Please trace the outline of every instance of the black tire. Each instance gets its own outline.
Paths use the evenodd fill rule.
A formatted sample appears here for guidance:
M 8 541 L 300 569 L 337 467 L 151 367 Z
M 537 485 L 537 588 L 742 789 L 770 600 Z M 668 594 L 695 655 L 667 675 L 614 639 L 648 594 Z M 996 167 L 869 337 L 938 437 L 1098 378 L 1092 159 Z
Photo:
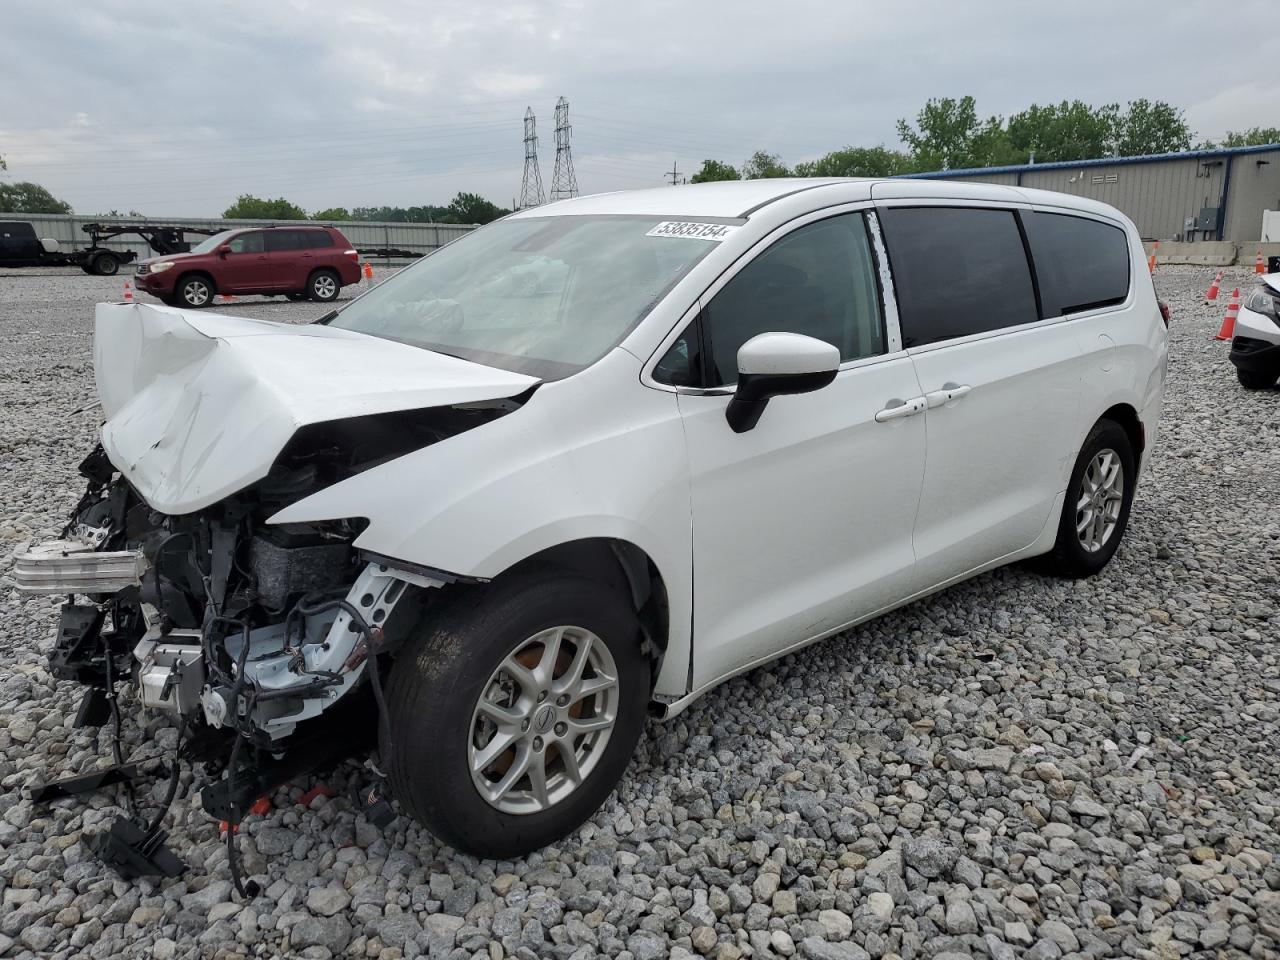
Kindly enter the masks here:
M 1256 390 L 1270 388 L 1277 382 L 1278 373 L 1243 369 L 1237 368 L 1237 376 L 1240 384 L 1247 389 Z
M 310 299 L 319 302 L 330 302 L 337 299 L 341 288 L 341 280 L 337 273 L 328 269 L 321 269 L 313 272 L 309 278 L 306 292 Z
M 1105 567 L 1117 550 L 1126 528 L 1137 479 L 1135 456 L 1129 437 L 1124 428 L 1114 421 L 1103 419 L 1095 425 L 1086 439 L 1073 468 L 1067 491 L 1054 548 L 1040 563 L 1042 571 L 1053 575 L 1075 579 L 1093 576 Z M 1077 531 L 1079 509 L 1083 496 L 1089 492 L 1086 482 L 1086 474 L 1098 456 L 1108 450 L 1114 453 L 1119 463 L 1123 483 L 1119 511 L 1109 532 L 1096 550 L 1088 549 Z
M 212 305 L 216 292 L 216 286 L 211 278 L 204 274 L 188 274 L 178 279 L 174 289 L 174 298 L 182 306 L 192 309 L 199 309 Z
M 589 818 L 613 790 L 631 758 L 643 728 L 650 689 L 650 662 L 640 649 L 641 631 L 629 599 L 599 583 L 568 572 L 555 571 L 496 583 L 468 594 L 442 613 L 428 613 L 430 625 L 401 652 L 391 670 L 387 691 L 391 743 L 382 744 L 391 791 L 404 810 L 441 840 L 475 856 L 504 859 L 519 856 L 564 837 Z M 469 750 L 477 734 L 472 726 L 477 705 L 503 660 L 541 632 L 560 625 L 587 629 L 606 646 L 617 672 L 616 720 L 610 735 L 580 784 L 558 802 L 536 812 L 511 813 L 490 804 L 473 782 Z M 543 708 L 534 704 L 533 723 L 538 728 Z M 558 762 L 547 749 L 548 770 Z
M 308 299 L 308 294 L 304 292 L 305 293 L 290 293 L 286 295 L 288 300 L 294 302 L 300 302 Z
M 92 262 L 91 268 L 93 273 L 102 276 L 112 276 L 118 273 L 120 266 L 120 261 L 113 253 L 105 252 L 97 255 Z

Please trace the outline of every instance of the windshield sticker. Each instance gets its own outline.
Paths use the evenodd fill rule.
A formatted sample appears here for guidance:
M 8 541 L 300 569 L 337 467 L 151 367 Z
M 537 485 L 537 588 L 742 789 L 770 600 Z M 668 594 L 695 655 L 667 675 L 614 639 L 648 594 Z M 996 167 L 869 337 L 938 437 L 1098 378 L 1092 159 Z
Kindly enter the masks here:
M 728 235 L 738 228 L 734 225 L 680 221 L 663 221 L 647 232 L 646 236 L 663 237 L 692 238 L 718 242 L 726 239 Z

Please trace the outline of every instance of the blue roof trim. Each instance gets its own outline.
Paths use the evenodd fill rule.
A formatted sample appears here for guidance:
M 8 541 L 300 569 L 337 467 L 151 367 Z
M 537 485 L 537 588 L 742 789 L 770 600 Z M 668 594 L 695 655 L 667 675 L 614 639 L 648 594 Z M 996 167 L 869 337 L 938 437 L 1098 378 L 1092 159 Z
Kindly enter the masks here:
M 1193 159 L 1214 158 L 1280 151 L 1280 143 L 1263 145 L 1199 150 L 1148 155 L 1104 158 L 978 168 L 970 168 L 898 175 L 898 178 L 933 179 L 949 179 L 1059 169 L 1074 169 L 1082 167 L 1109 166 Z

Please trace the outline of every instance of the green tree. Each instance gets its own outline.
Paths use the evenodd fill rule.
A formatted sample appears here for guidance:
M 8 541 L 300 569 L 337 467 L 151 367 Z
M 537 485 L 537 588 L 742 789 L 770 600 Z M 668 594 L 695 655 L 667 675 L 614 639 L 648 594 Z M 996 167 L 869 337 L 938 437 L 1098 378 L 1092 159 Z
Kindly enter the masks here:
M 727 181 L 739 180 L 741 177 L 737 169 L 730 165 L 721 161 L 712 159 L 705 159 L 700 170 L 691 177 L 690 182 L 697 183 Z
M 7 164 L 2 156 L 0 156 L 0 171 L 7 169 Z
M 780 156 L 762 151 L 757 151 L 744 162 L 741 171 L 741 178 L 745 180 L 787 177 L 792 174 L 781 161 Z
M 247 193 L 238 197 L 235 203 L 226 209 L 223 214 L 224 219 L 259 219 L 282 220 L 300 220 L 307 219 L 307 214 L 302 208 L 282 198 L 272 199 L 257 198 Z
M 912 171 L 912 159 L 907 154 L 881 146 L 872 147 L 849 147 L 831 152 L 815 160 L 798 163 L 794 170 L 796 176 L 805 177 L 889 177 Z
M 333 207 L 311 214 L 310 219 L 320 221 L 348 221 L 352 219 L 350 213 L 346 208 L 340 207 Z
M 445 218 L 440 221 L 464 224 L 486 224 L 511 212 L 496 205 L 475 193 L 459 192 L 446 208 Z
M 377 207 L 355 207 L 350 210 L 350 219 L 355 221 L 370 222 L 409 222 L 414 223 L 453 222 L 443 218 L 448 215 L 448 208 L 432 205 L 425 205 L 406 208 L 386 206 Z
M 1052 162 L 1099 158 L 1111 155 L 1119 113 L 1118 105 L 1112 104 L 1096 109 L 1080 100 L 1063 101 L 1059 104 L 1034 105 L 1008 118 L 1006 129 L 1009 143 L 1018 156 L 1017 162 L 1028 162 L 1034 154 L 1035 162 Z
M 1123 113 L 1118 110 L 1114 134 L 1114 146 L 1119 156 L 1132 156 L 1189 150 L 1192 140 L 1192 132 L 1183 115 L 1183 111 L 1162 101 L 1152 102 L 1144 99 L 1129 102 Z
M 29 182 L 17 182 L 10 184 L 0 183 L 0 211 L 15 213 L 71 214 L 73 210 L 69 204 L 54 197 L 42 186 Z
M 1255 127 L 1242 131 L 1229 131 L 1221 142 L 1217 144 L 1207 141 L 1200 145 L 1204 148 L 1258 146 L 1280 143 L 1280 128 L 1272 127 Z
M 917 170 L 958 169 L 1016 163 L 1019 156 L 1011 146 L 1000 118 L 995 116 L 982 120 L 978 119 L 974 97 L 966 96 L 958 100 L 951 98 L 930 99 L 917 115 L 915 128 L 905 119 L 899 119 L 897 126 L 899 137 L 910 149 Z

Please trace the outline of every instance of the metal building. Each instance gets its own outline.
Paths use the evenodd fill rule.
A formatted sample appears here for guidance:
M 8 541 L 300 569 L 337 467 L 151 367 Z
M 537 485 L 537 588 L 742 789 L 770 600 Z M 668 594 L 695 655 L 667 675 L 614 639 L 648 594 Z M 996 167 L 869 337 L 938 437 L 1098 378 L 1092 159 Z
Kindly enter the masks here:
M 1240 242 L 1258 241 L 1262 235 L 1263 210 L 1280 210 L 1280 143 L 1260 146 L 1201 150 L 1178 153 L 932 172 L 910 176 L 934 179 L 955 179 L 1025 186 L 1093 198 L 1116 207 L 1132 219 L 1145 240 L 1224 240 Z

